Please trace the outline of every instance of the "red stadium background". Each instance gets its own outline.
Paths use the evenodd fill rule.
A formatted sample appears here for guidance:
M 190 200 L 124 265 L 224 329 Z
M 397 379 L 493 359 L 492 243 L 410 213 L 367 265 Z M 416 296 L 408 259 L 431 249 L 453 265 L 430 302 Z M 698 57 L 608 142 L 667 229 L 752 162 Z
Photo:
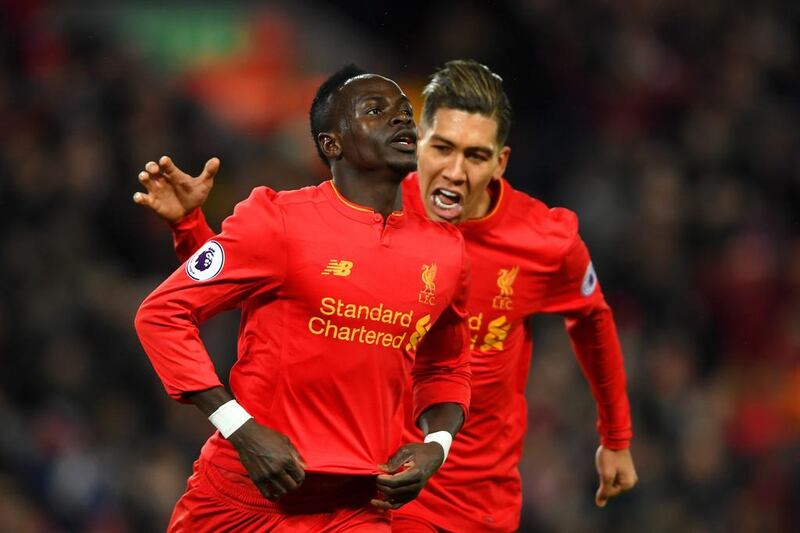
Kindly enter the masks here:
M 395 79 L 417 103 L 428 73 L 451 58 L 475 58 L 502 75 L 515 110 L 508 180 L 547 203 L 574 209 L 617 318 L 625 353 L 636 436 L 632 445 L 641 484 L 600 511 L 594 507 L 594 407 L 559 320 L 541 316 L 534 321 L 536 346 L 528 387 L 529 427 L 521 469 L 525 494 L 522 531 L 786 532 L 800 529 L 800 132 L 800 4 L 792 1 L 584 0 L 435 1 L 395 3 L 321 2 L 113 3 L 9 1 L 0 4 L 0 203 L 4 215 L 0 231 L 0 355 L 0 532 L 118 532 L 161 531 L 211 425 L 195 410 L 169 401 L 134 336 L 133 315 L 140 301 L 176 264 L 166 226 L 131 200 L 142 164 L 168 153 L 184 168 L 198 172 L 208 156 L 220 156 L 222 168 L 207 211 L 214 228 L 256 184 L 285 189 L 318 182 L 327 176 L 313 153 L 306 112 L 319 80 L 350 61 Z M 202 333 L 222 375 L 234 358 L 237 316 L 229 314 L 213 320 Z

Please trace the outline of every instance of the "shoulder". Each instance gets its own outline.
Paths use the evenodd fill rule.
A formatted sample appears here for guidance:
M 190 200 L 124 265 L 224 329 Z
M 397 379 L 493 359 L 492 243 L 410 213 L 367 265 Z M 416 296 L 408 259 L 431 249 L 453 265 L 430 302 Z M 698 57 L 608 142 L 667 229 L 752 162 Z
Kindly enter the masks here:
M 253 189 L 249 198 L 242 203 L 248 203 L 268 215 L 289 215 L 304 205 L 315 204 L 325 201 L 323 194 L 320 189 L 320 186 L 309 186 L 297 189 L 277 191 L 265 186 L 260 186 Z
M 572 246 L 578 237 L 579 223 L 577 214 L 571 210 L 563 207 L 551 207 L 542 201 L 520 191 L 509 188 L 511 195 L 511 203 L 509 211 L 512 219 L 534 238 L 545 244 L 557 254 L 563 254 Z
M 469 257 L 466 249 L 465 238 L 459 229 L 452 223 L 433 221 L 416 213 L 409 213 L 409 219 L 410 225 L 417 234 L 415 241 L 418 247 L 435 253 L 442 258 L 446 257 L 456 265 L 461 265 L 462 270 L 469 262 Z
M 266 187 L 261 187 L 273 195 L 273 200 L 277 205 L 286 206 L 307 203 L 317 203 L 325 200 L 320 185 L 314 185 L 290 190 L 278 191 L 274 191 Z
M 407 211 L 407 216 L 409 217 L 409 221 L 419 229 L 425 232 L 430 236 L 434 236 L 447 241 L 451 241 L 455 243 L 463 243 L 464 239 L 462 234 L 456 225 L 447 222 L 433 221 L 423 214 L 413 211 Z
M 278 201 L 279 193 L 265 186 L 261 186 L 253 189 L 248 197 L 236 205 L 232 215 L 225 219 L 222 226 L 223 231 L 257 235 L 267 231 L 273 234 L 284 233 L 283 213 Z

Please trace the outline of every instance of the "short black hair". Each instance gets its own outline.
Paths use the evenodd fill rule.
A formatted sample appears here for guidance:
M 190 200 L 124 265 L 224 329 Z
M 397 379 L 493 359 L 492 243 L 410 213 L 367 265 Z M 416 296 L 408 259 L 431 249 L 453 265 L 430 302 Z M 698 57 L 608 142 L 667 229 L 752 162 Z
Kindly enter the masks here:
M 502 146 L 507 140 L 512 120 L 512 110 L 508 97 L 503 89 L 502 78 L 484 65 L 474 60 L 455 60 L 447 63 L 433 74 L 429 82 L 423 91 L 424 100 L 422 115 L 422 124 L 431 125 L 437 109 L 446 108 L 481 114 L 495 120 L 498 126 L 497 141 Z
M 323 131 L 329 131 L 333 126 L 333 113 L 335 97 L 339 89 L 350 79 L 368 73 L 366 71 L 354 64 L 348 64 L 337 71 L 321 84 L 312 102 L 309 114 L 311 134 L 318 155 L 325 164 L 330 165 L 319 145 L 318 136 Z

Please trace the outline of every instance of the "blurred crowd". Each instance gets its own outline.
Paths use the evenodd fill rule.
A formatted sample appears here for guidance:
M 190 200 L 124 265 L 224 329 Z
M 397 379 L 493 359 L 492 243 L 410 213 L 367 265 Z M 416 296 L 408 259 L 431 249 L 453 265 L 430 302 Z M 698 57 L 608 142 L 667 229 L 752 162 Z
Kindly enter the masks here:
M 614 310 L 624 347 L 636 437 L 633 446 L 640 485 L 602 510 L 594 509 L 594 406 L 558 318 L 535 318 L 535 350 L 529 382 L 529 429 L 521 468 L 525 494 L 522 531 L 569 532 L 787 532 L 800 530 L 800 135 L 800 7 L 795 1 L 600 1 L 517 0 L 508 2 L 411 2 L 415 19 L 388 9 L 377 30 L 354 8 L 351 23 L 396 59 L 381 65 L 409 91 L 418 91 L 428 73 L 447 59 L 473 56 L 504 76 L 516 113 L 508 180 L 550 204 L 575 209 L 605 292 Z M 166 225 L 130 201 L 142 164 L 167 152 L 185 169 L 198 172 L 208 156 L 220 156 L 222 169 L 207 209 L 213 228 L 253 186 L 265 184 L 282 190 L 320 181 L 327 176 L 315 159 L 302 109 L 255 132 L 241 129 L 212 112 L 185 77 L 167 75 L 99 22 L 64 18 L 60 3 L 11 1 L 0 7 L 0 202 L 4 219 L 0 229 L 0 532 L 119 532 L 162 531 L 210 426 L 197 411 L 168 400 L 137 341 L 131 323 L 140 300 L 177 265 Z M 234 359 L 237 316 L 229 314 L 211 320 L 202 335 L 222 374 Z M 309 69 L 304 79 L 316 79 L 327 71 Z

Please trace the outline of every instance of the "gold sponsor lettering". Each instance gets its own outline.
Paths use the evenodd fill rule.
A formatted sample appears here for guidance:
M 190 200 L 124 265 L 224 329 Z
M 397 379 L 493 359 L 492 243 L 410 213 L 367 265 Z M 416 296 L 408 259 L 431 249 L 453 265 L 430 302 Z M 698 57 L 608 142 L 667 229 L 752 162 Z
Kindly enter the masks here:
M 323 334 L 325 321 L 322 317 L 312 317 L 308 323 L 308 329 L 312 334 L 319 335 Z
M 335 302 L 336 302 L 333 298 L 329 297 L 325 297 L 321 299 L 320 311 L 321 313 L 329 316 L 335 314 Z
M 375 306 L 348 303 L 333 297 L 323 297 L 320 302 L 319 312 L 324 316 L 315 316 L 310 318 L 307 325 L 308 329 L 312 334 L 349 342 L 355 342 L 377 346 L 402 348 L 408 332 L 394 334 L 376 329 L 370 329 L 366 324 L 355 327 L 338 324 L 334 321 L 336 317 L 374 322 L 379 324 L 398 325 L 404 328 L 409 328 L 413 322 L 414 310 L 405 312 L 388 308 L 382 303 Z M 418 320 L 417 333 L 420 328 Z
M 431 327 L 430 314 L 426 314 L 417 321 L 415 325 L 415 332 L 412 334 L 406 347 L 406 351 L 411 352 L 415 351 L 419 343 Z
M 511 325 L 508 321 L 506 315 L 502 315 L 488 323 L 488 330 L 484 338 L 484 344 L 480 346 L 480 351 L 485 352 L 492 350 L 498 351 L 503 350 L 503 343 L 507 336 Z
M 312 334 L 343 341 L 354 342 L 376 346 L 380 346 L 398 348 L 402 346 L 407 334 L 405 332 L 398 335 L 394 335 L 390 333 L 369 329 L 365 326 L 353 327 L 335 324 L 331 320 L 320 317 L 311 317 L 308 322 L 308 329 Z
M 477 342 L 478 334 L 482 324 L 483 318 L 483 313 L 479 313 L 476 315 L 470 315 L 468 318 L 468 325 L 470 332 L 470 349 L 474 349 L 475 343 Z
M 470 330 L 477 331 L 480 329 L 482 323 L 483 317 L 483 313 L 480 313 L 476 315 L 470 315 L 468 318 L 468 326 Z
M 413 310 L 406 312 L 386 308 L 382 303 L 376 306 L 359 305 L 351 303 L 347 303 L 332 297 L 322 297 L 320 304 L 320 312 L 324 315 L 371 321 L 394 325 L 400 325 L 404 327 L 410 327 L 413 319 Z

